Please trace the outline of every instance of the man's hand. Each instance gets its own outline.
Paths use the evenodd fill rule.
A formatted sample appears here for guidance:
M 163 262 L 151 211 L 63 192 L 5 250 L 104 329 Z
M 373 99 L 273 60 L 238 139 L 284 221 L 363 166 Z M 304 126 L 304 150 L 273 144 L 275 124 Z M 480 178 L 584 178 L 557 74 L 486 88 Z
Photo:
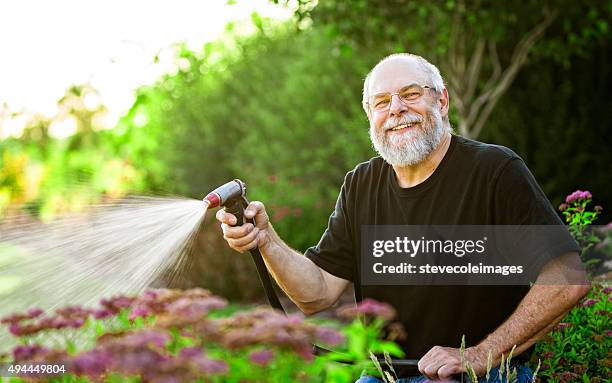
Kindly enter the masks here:
M 230 213 L 226 213 L 223 209 L 218 210 L 216 214 L 216 219 L 222 223 L 221 226 L 224 238 L 228 243 L 231 248 L 241 253 L 248 251 L 256 247 L 263 248 L 269 244 L 270 240 L 268 231 L 271 227 L 269 223 L 269 219 L 264 206 L 262 202 L 257 201 L 253 201 L 245 208 L 244 215 L 247 219 L 254 218 L 256 226 L 250 223 L 244 224 L 240 226 L 229 226 L 236 224 L 236 217 Z
M 453 375 L 462 373 L 467 371 L 463 367 L 460 353 L 460 349 L 447 347 L 433 346 L 419 361 L 418 365 L 419 371 L 429 379 L 435 380 L 438 379 L 449 379 Z M 486 372 L 488 354 L 475 347 L 465 348 L 465 358 L 478 376 L 484 375 Z

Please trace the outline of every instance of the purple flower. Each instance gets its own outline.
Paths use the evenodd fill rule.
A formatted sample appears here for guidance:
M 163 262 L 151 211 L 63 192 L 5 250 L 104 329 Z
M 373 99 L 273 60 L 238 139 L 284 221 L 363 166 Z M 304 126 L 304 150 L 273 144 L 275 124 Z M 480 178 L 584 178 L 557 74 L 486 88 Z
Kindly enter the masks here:
M 612 291 L 612 287 L 606 287 L 602 292 L 607 295 L 611 293 Z
M 192 347 L 186 347 L 180 350 L 180 356 L 184 358 L 191 358 L 204 355 L 203 354 L 203 350 L 199 347 L 196 346 Z
M 391 305 L 374 300 L 375 299 L 367 298 L 355 306 L 351 305 L 346 305 L 339 308 L 337 313 L 341 316 L 352 319 L 357 317 L 361 314 L 370 316 L 379 317 L 387 321 L 392 320 L 396 315 L 396 311 Z
M 592 194 L 588 191 L 585 191 L 577 190 L 566 197 L 565 202 L 567 203 L 571 203 L 577 201 L 588 200 L 592 198 Z
M 142 331 L 135 332 L 125 336 L 124 339 L 125 343 L 131 346 L 136 347 L 140 347 L 148 345 L 154 345 L 158 347 L 164 347 L 171 337 L 168 333 L 162 331 L 154 330 L 140 330 Z
M 250 353 L 249 356 L 249 360 L 253 363 L 263 366 L 267 365 L 274 357 L 274 352 L 271 350 L 261 350 L 259 351 L 255 351 Z
M 220 374 L 224 373 L 228 371 L 228 364 L 221 360 L 214 360 L 206 358 L 203 358 L 203 360 L 197 363 L 201 373 L 208 374 Z
M 112 360 L 112 354 L 104 350 L 100 350 L 94 349 L 94 350 L 80 354 L 73 359 L 73 364 L 74 372 L 79 375 L 98 376 L 103 374 L 109 366 Z
M 552 352 L 546 352 L 542 355 L 544 359 L 549 359 L 553 357 L 554 355 L 554 353 Z
M 17 323 L 10 323 L 9 327 L 9 331 L 12 335 L 16 336 L 20 336 L 23 335 L 22 327 Z
M 68 321 L 68 327 L 75 329 L 81 328 L 84 325 L 85 321 L 84 319 L 73 319 L 75 320 Z
M 25 361 L 34 359 L 38 355 L 43 354 L 51 350 L 38 345 L 24 345 L 16 346 L 13 350 L 13 357 L 16 363 L 17 362 Z
M 167 310 L 173 314 L 182 316 L 188 319 L 195 320 L 200 319 L 204 316 L 207 315 L 210 310 L 226 307 L 226 301 L 220 298 L 212 297 L 199 299 L 182 298 L 177 300 L 168 306 Z
M 344 336 L 339 332 L 333 329 L 329 328 L 321 327 L 316 328 L 316 336 L 320 341 L 329 345 L 337 345 L 341 343 L 345 340 Z
M 596 304 L 599 300 L 597 299 L 586 299 L 582 304 L 583 307 L 591 307 Z
M 608 329 L 604 331 L 604 334 L 608 337 L 612 337 L 612 330 L 611 330 Z
M 108 309 L 99 309 L 97 310 L 93 310 L 92 312 L 95 319 L 104 319 L 113 316 L 115 313 Z
M 137 305 L 131 312 L 129 316 L 129 320 L 133 320 L 137 318 L 138 317 L 145 317 L 151 314 L 151 312 L 148 307 L 147 307 L 143 305 Z
M 186 363 L 196 365 L 201 374 L 218 374 L 227 372 L 229 366 L 224 361 L 218 360 L 214 360 L 207 358 L 200 347 L 186 347 L 181 350 L 179 354 L 178 363 L 182 364 Z
M 38 308 L 30 308 L 26 313 L 29 319 L 33 319 L 43 314 L 44 312 L 42 309 Z

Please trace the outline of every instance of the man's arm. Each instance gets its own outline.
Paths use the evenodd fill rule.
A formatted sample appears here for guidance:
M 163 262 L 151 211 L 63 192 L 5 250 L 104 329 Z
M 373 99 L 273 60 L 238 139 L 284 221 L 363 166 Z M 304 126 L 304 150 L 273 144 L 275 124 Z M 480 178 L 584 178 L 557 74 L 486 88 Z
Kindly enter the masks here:
M 501 358 L 503 352 L 506 356 L 515 344 L 518 347 L 514 353 L 518 354 L 531 346 L 544 336 L 550 328 L 560 321 L 564 315 L 574 307 L 578 301 L 586 295 L 591 288 L 580 265 L 581 261 L 577 253 L 572 252 L 556 258 L 546 264 L 535 283 L 523 299 L 513 314 L 492 333 L 475 347 L 486 353 L 491 350 L 493 357 Z
M 549 261 L 542 270 L 536 282 L 522 300 L 512 315 L 494 331 L 478 344 L 465 350 L 466 358 L 479 376 L 486 372 L 488 354 L 491 352 L 494 367 L 500 363 L 502 353 L 507 356 L 512 348 L 516 345 L 515 356 L 528 348 L 540 339 L 573 308 L 578 301 L 588 293 L 590 287 L 583 270 L 576 266 L 581 262 L 577 253 L 569 253 Z M 462 366 L 459 350 L 455 348 L 436 346 L 429 351 L 419 362 L 419 370 L 431 379 L 447 378 L 454 374 L 465 372 Z M 561 284 L 564 280 L 567 284 Z
M 268 269 L 278 284 L 289 297 L 305 314 L 309 315 L 325 309 L 334 304 L 348 285 L 349 281 L 335 276 L 318 267 L 315 263 L 300 253 L 290 248 L 276 233 L 270 222 L 263 203 L 254 200 L 245 210 L 245 218 L 255 218 L 256 227 L 249 223 L 235 227 L 229 226 L 236 223 L 236 217 L 219 209 L 216 216 L 221 223 L 224 237 L 232 248 L 242 253 L 258 246 Z

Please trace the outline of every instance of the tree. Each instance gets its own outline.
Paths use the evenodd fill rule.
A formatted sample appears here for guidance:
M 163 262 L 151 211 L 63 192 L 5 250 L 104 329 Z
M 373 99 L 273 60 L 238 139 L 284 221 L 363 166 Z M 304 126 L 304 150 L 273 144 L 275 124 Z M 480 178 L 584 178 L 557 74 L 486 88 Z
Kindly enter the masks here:
M 345 53 L 370 57 L 373 63 L 389 53 L 407 51 L 421 55 L 438 66 L 447 80 L 447 85 L 455 108 L 454 117 L 460 134 L 473 138 L 478 137 L 499 100 L 507 91 L 530 57 L 546 56 L 567 64 L 571 55 L 578 54 L 592 41 L 607 38 L 611 4 L 582 1 L 524 1 L 518 6 L 513 2 L 473 1 L 457 0 L 411 1 L 403 0 L 385 1 L 381 0 L 371 1 L 360 0 L 355 2 L 331 1 L 320 2 L 316 7 L 314 1 L 300 1 L 295 15 L 301 26 L 306 19 L 312 19 L 313 25 L 325 26 Z M 548 37 L 545 32 L 552 28 L 556 28 Z

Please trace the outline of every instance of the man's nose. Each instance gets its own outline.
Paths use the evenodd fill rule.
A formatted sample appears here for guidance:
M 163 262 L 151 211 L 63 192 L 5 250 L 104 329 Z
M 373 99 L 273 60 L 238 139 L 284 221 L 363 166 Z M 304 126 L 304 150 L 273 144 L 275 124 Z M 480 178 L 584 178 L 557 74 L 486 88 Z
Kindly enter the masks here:
M 391 96 L 391 100 L 389 112 L 391 116 L 398 116 L 404 113 L 408 110 L 408 106 L 407 105 L 396 93 Z

